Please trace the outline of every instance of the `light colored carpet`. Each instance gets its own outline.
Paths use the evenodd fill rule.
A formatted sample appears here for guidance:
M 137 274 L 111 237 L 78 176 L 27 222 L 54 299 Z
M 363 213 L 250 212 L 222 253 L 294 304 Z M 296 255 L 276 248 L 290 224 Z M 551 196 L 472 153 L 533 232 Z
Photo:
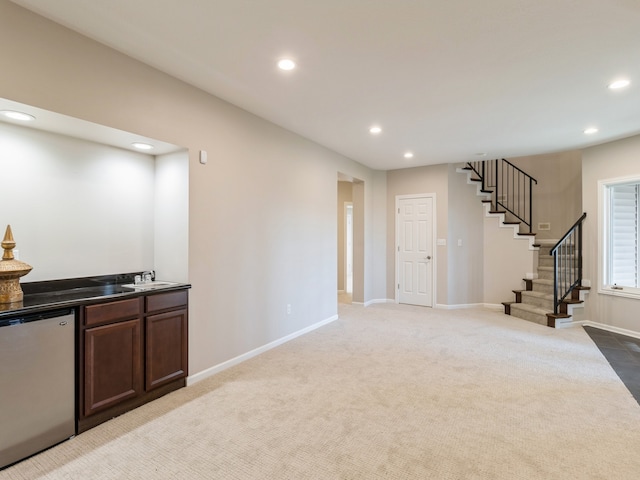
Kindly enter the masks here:
M 582 328 L 555 330 L 482 309 L 448 311 L 387 304 L 368 307 L 340 305 L 340 320 L 195 385 L 179 391 L 104 424 L 0 473 L 0 479 L 516 479 L 640 479 L 640 408 Z

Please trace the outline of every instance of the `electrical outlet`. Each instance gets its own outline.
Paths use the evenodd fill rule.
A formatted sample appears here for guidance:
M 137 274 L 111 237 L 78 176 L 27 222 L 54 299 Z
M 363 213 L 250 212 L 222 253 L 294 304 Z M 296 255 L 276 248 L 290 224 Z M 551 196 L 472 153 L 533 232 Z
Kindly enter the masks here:
M 292 311 L 292 309 L 291 304 L 287 304 L 286 309 L 287 315 L 290 315 Z

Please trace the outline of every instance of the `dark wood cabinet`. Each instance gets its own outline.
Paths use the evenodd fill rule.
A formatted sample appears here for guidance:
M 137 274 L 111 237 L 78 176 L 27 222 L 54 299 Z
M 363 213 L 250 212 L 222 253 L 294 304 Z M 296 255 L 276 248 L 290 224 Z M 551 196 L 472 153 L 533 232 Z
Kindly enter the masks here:
M 188 292 L 187 289 L 162 293 L 155 293 L 129 299 L 84 306 L 81 310 L 79 355 L 80 363 L 79 373 L 78 432 L 84 431 L 111 418 L 184 386 L 188 370 Z
M 180 291 L 145 297 L 146 303 L 145 336 L 146 340 L 145 351 L 145 390 L 149 391 L 171 382 L 176 379 L 186 377 L 188 361 L 188 332 L 187 291 Z M 153 313 L 163 311 L 163 313 Z
M 120 402 L 137 396 L 142 393 L 142 363 L 141 320 L 139 319 L 124 321 L 88 329 L 84 332 L 84 416 L 90 415 Z

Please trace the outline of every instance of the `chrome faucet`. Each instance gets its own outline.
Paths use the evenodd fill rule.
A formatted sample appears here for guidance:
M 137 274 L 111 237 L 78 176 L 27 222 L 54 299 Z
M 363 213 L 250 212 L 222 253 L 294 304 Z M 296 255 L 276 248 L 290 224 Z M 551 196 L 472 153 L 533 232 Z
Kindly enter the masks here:
M 149 270 L 151 271 L 146 271 L 142 272 L 141 276 L 142 278 L 142 283 L 147 283 L 151 282 L 155 280 L 155 271 L 153 270 Z

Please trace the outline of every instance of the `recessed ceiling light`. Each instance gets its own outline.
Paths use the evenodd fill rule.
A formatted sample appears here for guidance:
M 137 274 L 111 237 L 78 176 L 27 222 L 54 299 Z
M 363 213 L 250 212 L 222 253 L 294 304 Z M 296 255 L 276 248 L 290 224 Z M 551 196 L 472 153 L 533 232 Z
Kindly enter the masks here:
M 479 152 L 474 155 L 478 156 L 483 157 L 487 156 L 487 153 L 485 152 Z
M 411 152 L 408 152 L 404 153 L 404 158 L 406 159 L 410 159 L 414 157 L 414 154 Z
M 15 111 L 5 110 L 0 112 L 3 116 L 13 120 L 24 121 L 31 121 L 35 120 L 35 116 L 21 112 Z
M 594 127 L 589 127 L 584 130 L 584 134 L 585 134 L 589 135 L 594 134 L 598 132 L 598 128 Z
M 131 145 L 135 148 L 141 150 L 149 150 L 153 149 L 153 146 L 149 144 L 140 142 L 135 142 Z
M 280 69 L 283 70 L 287 71 L 292 70 L 296 67 L 296 63 L 293 60 L 289 59 L 281 59 L 277 64 Z
M 372 126 L 371 128 L 370 126 L 369 132 L 374 135 L 380 134 L 382 132 L 382 128 L 378 126 Z
M 626 79 L 621 79 L 613 82 L 608 85 L 608 89 L 615 90 L 624 88 L 630 85 L 630 81 Z

